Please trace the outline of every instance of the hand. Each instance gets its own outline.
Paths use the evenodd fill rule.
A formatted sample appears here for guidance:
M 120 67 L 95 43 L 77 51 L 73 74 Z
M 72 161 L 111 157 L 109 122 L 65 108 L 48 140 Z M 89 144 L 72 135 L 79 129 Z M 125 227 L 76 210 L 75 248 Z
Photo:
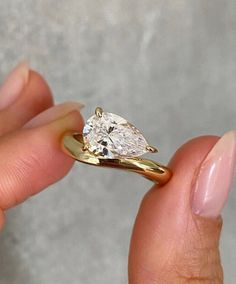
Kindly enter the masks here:
M 235 132 L 229 132 L 221 138 L 213 136 L 195 138 L 184 145 L 176 152 L 169 165 L 174 174 L 170 182 L 161 188 L 154 186 L 144 197 L 136 220 L 131 240 L 129 263 L 129 284 L 178 283 L 223 283 L 223 276 L 219 252 L 219 240 L 222 223 L 220 214 L 228 195 L 232 182 L 235 165 L 236 149 L 236 137 Z M 28 68 L 26 64 L 21 64 L 13 72 L 0 90 L 0 153 L 1 157 L 0 188 L 0 223 L 3 227 L 5 210 L 14 206 L 60 179 L 70 170 L 74 161 L 62 152 L 60 146 L 60 140 L 64 132 L 68 130 L 80 131 L 83 125 L 83 121 L 79 111 L 81 104 L 71 102 L 53 106 L 53 99 L 49 88 L 41 76 Z
M 29 69 L 27 65 L 23 63 L 18 66 L 10 75 L 0 90 L 0 169 L 0 209 L 0 228 L 3 224 L 4 220 L 4 211 L 22 202 L 29 197 L 39 192 L 44 188 L 62 178 L 69 171 L 72 166 L 74 161 L 68 156 L 61 152 L 60 139 L 64 132 L 71 130 L 80 131 L 83 125 L 83 121 L 79 111 L 82 105 L 78 103 L 68 102 L 57 106 L 53 106 L 53 100 L 51 92 L 47 84 L 39 74 Z

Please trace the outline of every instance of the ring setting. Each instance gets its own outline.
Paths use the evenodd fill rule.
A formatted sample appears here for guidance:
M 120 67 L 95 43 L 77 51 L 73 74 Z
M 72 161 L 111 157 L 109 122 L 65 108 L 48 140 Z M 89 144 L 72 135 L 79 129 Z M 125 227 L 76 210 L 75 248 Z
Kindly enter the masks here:
M 171 177 L 171 171 L 166 167 L 151 160 L 141 158 L 141 156 L 147 153 L 155 153 L 158 151 L 156 147 L 150 145 L 140 131 L 135 126 L 119 115 L 103 111 L 102 107 L 97 107 L 94 115 L 87 120 L 83 129 L 82 133 L 66 133 L 63 138 L 63 147 L 66 152 L 75 159 L 84 163 L 100 166 L 118 168 L 139 173 L 158 184 L 165 184 Z
M 110 159 L 125 157 L 128 158 L 141 156 L 147 152 L 157 152 L 157 149 L 149 145 L 144 137 L 136 127 L 131 124 L 126 120 L 120 116 L 112 113 L 104 112 L 99 106 L 95 111 L 95 115 L 94 115 L 88 119 L 83 129 L 83 134 L 85 149 L 86 149 L 97 156 Z

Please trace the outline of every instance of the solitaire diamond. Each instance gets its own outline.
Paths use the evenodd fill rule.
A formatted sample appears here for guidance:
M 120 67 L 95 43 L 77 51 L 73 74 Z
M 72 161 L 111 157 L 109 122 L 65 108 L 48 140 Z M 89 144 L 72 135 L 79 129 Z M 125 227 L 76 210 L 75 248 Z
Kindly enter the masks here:
M 113 159 L 121 157 L 137 157 L 142 155 L 150 150 L 148 144 L 146 140 L 143 136 L 138 129 L 128 122 L 124 118 L 112 113 L 104 112 L 101 111 L 89 118 L 86 123 L 83 130 L 83 135 L 85 148 L 89 151 L 101 157 Z

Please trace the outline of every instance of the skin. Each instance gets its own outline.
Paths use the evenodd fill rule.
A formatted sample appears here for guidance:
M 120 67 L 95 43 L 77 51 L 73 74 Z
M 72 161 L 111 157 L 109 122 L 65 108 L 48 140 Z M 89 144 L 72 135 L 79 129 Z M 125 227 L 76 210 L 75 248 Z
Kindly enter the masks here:
M 221 217 L 213 219 L 201 217 L 193 214 L 190 206 L 191 192 L 191 186 L 198 166 L 219 138 L 214 136 L 206 136 L 193 139 L 182 146 L 174 155 L 169 164 L 174 174 L 170 182 L 161 188 L 155 186 L 148 191 L 142 200 L 135 223 L 131 239 L 128 270 L 130 284 L 181 283 L 223 283 L 223 275 L 219 252 L 219 241 L 222 223 Z M 10 106 L 0 112 L 0 165 L 1 169 L 0 174 L 0 229 L 4 224 L 4 211 L 15 206 L 35 194 L 64 177 L 72 167 L 74 161 L 61 151 L 60 139 L 64 132 L 71 130 L 80 131 L 83 126 L 83 120 L 79 112 L 64 106 L 55 110 L 52 93 L 44 79 L 37 72 L 30 70 L 29 80 L 18 99 Z M 35 117 L 43 116 L 49 110 L 54 113 L 53 117 L 48 118 L 36 126 L 29 128 L 21 128 L 28 122 Z

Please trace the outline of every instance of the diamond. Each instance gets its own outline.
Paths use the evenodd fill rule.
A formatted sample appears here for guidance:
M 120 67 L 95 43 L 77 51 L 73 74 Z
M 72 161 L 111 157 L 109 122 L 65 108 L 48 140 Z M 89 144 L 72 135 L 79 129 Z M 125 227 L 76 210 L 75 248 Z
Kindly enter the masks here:
M 121 157 L 137 157 L 142 155 L 148 151 L 148 143 L 139 130 L 123 118 L 115 114 L 106 112 L 102 112 L 102 115 L 94 115 L 88 119 L 84 127 L 83 131 L 83 135 L 85 147 L 89 151 L 100 157 L 108 158 L 113 159 Z

